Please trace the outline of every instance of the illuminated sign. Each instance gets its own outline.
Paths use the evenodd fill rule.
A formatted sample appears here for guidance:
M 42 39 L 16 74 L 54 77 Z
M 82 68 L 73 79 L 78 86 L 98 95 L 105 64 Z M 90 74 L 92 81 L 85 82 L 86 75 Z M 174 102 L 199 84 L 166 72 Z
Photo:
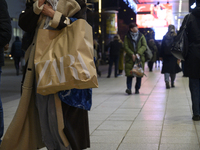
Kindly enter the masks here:
M 151 4 L 137 4 L 137 9 L 136 22 L 139 28 L 147 28 L 164 27 L 168 27 L 172 22 L 172 4 L 161 4 L 157 5 Z

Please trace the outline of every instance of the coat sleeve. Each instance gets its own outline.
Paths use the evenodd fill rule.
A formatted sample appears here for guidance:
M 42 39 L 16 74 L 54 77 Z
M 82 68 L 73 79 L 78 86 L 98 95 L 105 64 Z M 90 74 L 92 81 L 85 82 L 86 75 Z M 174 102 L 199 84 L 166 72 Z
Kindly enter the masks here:
M 159 57 L 164 57 L 164 49 L 165 45 L 164 40 L 165 42 L 165 37 L 164 35 L 162 42 L 161 41 L 161 46 L 160 50 Z
M 40 16 L 41 10 L 42 12 L 42 7 L 39 8 L 37 7 L 38 1 L 34 2 L 35 1 L 31 0 L 30 1 L 26 3 L 26 8 L 24 12 L 23 10 L 19 17 L 19 21 L 18 23 L 21 28 L 25 31 L 28 32 L 32 32 L 36 29 L 38 20 Z
M 182 24 L 178 33 L 177 34 L 181 31 L 182 31 L 184 26 L 186 23 L 187 19 L 190 19 L 187 17 L 190 17 L 188 16 L 192 14 L 189 14 L 185 16 L 183 20 Z M 188 26 L 187 24 L 186 27 Z M 187 30 L 187 29 L 186 28 L 186 30 Z
M 142 34 L 141 41 L 141 46 L 138 51 L 137 53 L 141 56 L 142 54 L 143 56 L 144 51 L 145 52 L 147 48 L 147 43 L 145 38 Z
M 12 29 L 11 26 L 11 21 L 7 8 L 7 4 L 5 0 L 0 0 L 0 48 L 2 48 L 7 44 L 8 44 L 11 38 Z
M 65 27 L 71 23 L 73 22 L 73 18 L 80 19 L 85 19 L 84 16 L 84 15 L 86 11 L 86 7 L 87 9 L 85 1 L 81 0 L 77 0 L 73 3 L 73 7 L 71 7 L 71 10 L 68 10 L 69 12 L 67 16 L 64 16 L 61 12 L 57 11 L 55 12 L 54 16 L 50 22 L 50 26 L 54 28 L 61 29 Z
M 135 53 L 129 48 L 128 40 L 130 40 L 126 37 L 128 36 L 125 36 L 124 43 L 124 47 L 126 54 L 129 54 L 127 55 L 131 56 Z

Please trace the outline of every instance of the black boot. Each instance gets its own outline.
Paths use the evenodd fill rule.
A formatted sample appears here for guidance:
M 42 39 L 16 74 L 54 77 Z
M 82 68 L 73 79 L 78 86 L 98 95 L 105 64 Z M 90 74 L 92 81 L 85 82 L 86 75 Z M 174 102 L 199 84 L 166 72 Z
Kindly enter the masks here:
M 166 82 L 166 89 L 170 89 L 170 87 L 169 82 Z
M 171 84 L 172 89 L 173 88 L 175 87 L 175 86 L 173 81 Z

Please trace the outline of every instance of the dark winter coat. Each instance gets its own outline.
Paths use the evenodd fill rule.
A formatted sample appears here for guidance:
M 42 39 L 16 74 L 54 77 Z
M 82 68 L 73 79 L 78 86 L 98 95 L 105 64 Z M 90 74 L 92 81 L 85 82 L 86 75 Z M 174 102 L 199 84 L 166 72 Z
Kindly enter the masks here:
M 152 62 L 156 62 L 157 58 L 158 49 L 156 43 L 152 41 L 149 41 L 148 44 L 149 47 L 152 52 L 153 56 L 151 60 L 149 61 Z
M 130 30 L 126 36 L 125 35 L 124 44 L 124 48 L 126 53 L 125 60 L 125 72 L 126 76 L 133 76 L 130 73 L 131 69 L 132 70 L 135 63 L 134 61 L 133 63 L 132 55 L 135 54 L 135 55 L 138 54 L 140 55 L 140 57 L 142 64 L 144 70 L 145 59 L 144 54 L 145 49 L 146 51 L 147 45 L 146 40 L 143 34 L 139 32 L 138 41 L 137 39 L 136 45 L 136 49 L 134 49 L 133 42 L 132 37 L 131 39 Z
M 16 39 L 12 45 L 11 51 L 11 55 L 14 57 L 24 57 L 24 52 L 21 48 L 22 44 L 19 38 L 16 38 Z
M 115 40 L 109 43 L 111 44 L 109 44 L 110 50 L 110 56 L 119 56 L 120 52 L 120 50 L 122 47 L 122 43 L 120 43 L 118 39 L 116 40 Z
M 120 70 L 124 70 L 124 45 L 121 41 L 122 45 L 122 48 L 120 50 L 119 60 L 119 64 L 118 69 Z
M 186 31 L 187 29 L 187 33 L 189 44 L 189 49 L 188 54 L 185 60 L 185 68 L 184 66 L 185 72 L 185 76 L 196 79 L 199 79 L 200 77 L 200 7 L 196 7 L 191 14 L 188 21 Z M 185 21 L 188 16 L 189 15 L 185 16 L 184 20 L 182 24 L 184 24 Z M 182 27 L 181 28 L 182 30 Z
M 7 8 L 7 4 L 5 0 L 0 0 L 0 66 L 4 66 L 4 49 L 3 49 L 6 44 L 8 44 L 11 38 L 12 29 L 11 28 L 11 21 Z
M 174 36 L 169 36 L 165 35 L 162 41 L 160 52 L 160 58 L 161 56 L 163 60 L 163 64 L 161 72 L 162 73 L 164 74 L 165 73 L 175 74 L 181 71 L 181 69 L 178 64 L 177 62 L 177 58 L 176 58 L 172 55 L 170 51 L 171 46 L 172 42 L 173 44 Z

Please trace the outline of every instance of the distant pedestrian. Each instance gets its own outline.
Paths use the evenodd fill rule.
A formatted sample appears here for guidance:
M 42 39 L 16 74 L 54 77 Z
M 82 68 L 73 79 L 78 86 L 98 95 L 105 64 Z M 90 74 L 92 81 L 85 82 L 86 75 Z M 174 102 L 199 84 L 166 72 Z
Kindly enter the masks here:
M 11 31 L 12 33 L 11 26 L 11 21 L 8 11 L 7 4 L 5 0 L 0 0 L 0 84 L 1 82 L 1 78 L 2 66 L 4 66 L 4 48 L 9 42 L 11 38 Z M 1 98 L 0 96 L 0 142 L 1 144 L 1 139 L 3 135 L 4 129 L 3 112 L 3 110 Z
M 98 41 L 94 39 L 93 41 L 94 45 L 94 50 L 95 64 L 97 72 L 97 73 L 99 76 L 100 78 L 101 76 L 101 71 L 99 70 L 100 58 L 101 58 L 100 53 L 100 47 L 98 42 L 96 42 Z
M 173 56 L 170 49 L 171 49 L 171 46 L 174 40 L 175 35 L 176 37 L 175 26 L 173 25 L 169 25 L 168 30 L 168 31 L 165 36 L 164 36 L 162 41 L 160 54 L 160 58 L 163 62 L 162 70 L 161 73 L 164 74 L 164 78 L 166 85 L 166 89 L 169 89 L 170 87 L 170 83 L 169 85 L 170 79 L 168 78 L 171 78 L 171 86 L 172 88 L 175 87 L 174 82 L 176 77 L 176 73 L 180 72 L 181 70 L 181 69 L 178 64 L 178 62 L 179 60 Z
M 146 40 L 144 35 L 138 30 L 137 24 L 133 23 L 132 22 L 129 26 L 129 30 L 127 35 L 125 36 L 124 43 L 124 47 L 126 52 L 125 61 L 125 72 L 127 77 L 127 81 L 126 82 L 127 86 L 126 93 L 130 95 L 132 93 L 131 88 L 132 90 L 132 79 L 135 77 L 129 72 L 132 70 L 137 58 L 136 59 L 136 55 L 139 55 L 142 65 L 142 66 L 144 70 L 144 65 L 145 61 L 144 52 L 146 50 L 147 46 Z M 136 77 L 135 92 L 135 94 L 139 94 L 139 90 L 141 86 L 141 82 L 142 78 L 140 77 Z
M 124 46 L 123 42 L 120 38 L 119 42 L 122 43 L 122 48 L 120 49 L 119 60 L 118 68 L 119 72 L 118 76 L 124 76 L 122 75 L 124 68 L 124 51 L 125 53 Z
M 16 70 L 16 75 L 19 75 L 19 68 L 20 70 L 19 64 L 22 58 L 24 58 L 24 56 L 25 52 L 22 50 L 21 45 L 22 47 L 22 42 L 20 40 L 18 36 L 16 36 L 15 40 L 12 45 L 11 50 L 11 54 L 14 59 L 14 62 Z
M 149 71 L 152 72 L 153 66 L 153 65 L 156 61 L 157 59 L 157 55 L 158 49 L 154 39 L 150 38 L 152 39 L 149 39 L 147 43 L 149 47 L 152 52 L 153 56 L 152 58 L 148 63 Z
M 122 47 L 122 43 L 119 42 L 119 35 L 115 35 L 114 38 L 114 40 L 109 43 L 108 47 L 110 48 L 109 57 L 109 65 L 108 74 L 107 78 L 110 78 L 112 71 L 113 62 L 115 65 L 115 77 L 118 77 L 118 72 L 117 74 L 118 70 L 118 66 L 119 60 L 120 50 Z

